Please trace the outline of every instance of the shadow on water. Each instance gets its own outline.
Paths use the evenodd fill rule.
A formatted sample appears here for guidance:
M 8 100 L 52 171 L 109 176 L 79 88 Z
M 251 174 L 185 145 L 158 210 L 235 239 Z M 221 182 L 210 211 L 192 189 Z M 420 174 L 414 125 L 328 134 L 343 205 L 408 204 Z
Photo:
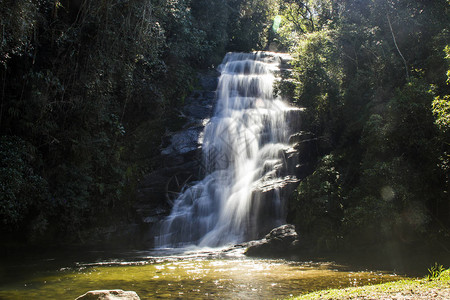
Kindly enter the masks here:
M 96 251 L 60 251 L 53 253 L 36 253 L 19 258 L 11 259 L 8 263 L 2 262 L 1 272 L 0 299 L 73 299 L 89 290 L 100 289 L 112 289 L 135 290 L 142 299 L 168 298 L 201 299 L 213 298 L 228 299 L 253 299 L 258 297 L 266 299 L 283 298 L 322 289 L 364 285 L 396 280 L 404 278 L 391 272 L 367 271 L 331 262 L 305 262 L 284 260 L 247 258 L 243 253 L 243 248 L 223 249 L 193 249 L 165 249 L 149 251 L 128 251 L 118 252 Z

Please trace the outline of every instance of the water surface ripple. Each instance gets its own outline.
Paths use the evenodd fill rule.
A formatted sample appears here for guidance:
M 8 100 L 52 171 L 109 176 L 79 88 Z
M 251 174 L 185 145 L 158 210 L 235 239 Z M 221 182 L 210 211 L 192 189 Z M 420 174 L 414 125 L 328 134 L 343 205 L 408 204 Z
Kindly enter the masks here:
M 299 262 L 283 260 L 259 259 L 248 258 L 243 255 L 243 249 L 184 249 L 135 252 L 124 254 L 121 259 L 106 259 L 92 262 L 80 261 L 63 268 L 43 271 L 35 270 L 20 278 L 0 285 L 0 299 L 73 299 L 89 290 L 104 289 L 119 289 L 136 291 L 142 299 L 277 299 L 328 288 L 337 288 L 373 284 L 401 279 L 399 275 L 372 271 L 355 271 L 348 267 L 328 262 Z

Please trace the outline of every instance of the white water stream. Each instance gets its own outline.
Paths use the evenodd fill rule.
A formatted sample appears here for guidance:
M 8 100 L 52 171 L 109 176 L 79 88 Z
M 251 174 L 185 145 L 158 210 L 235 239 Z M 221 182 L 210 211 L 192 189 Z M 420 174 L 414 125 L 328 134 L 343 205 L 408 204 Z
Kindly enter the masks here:
M 256 53 L 228 53 L 219 68 L 220 76 L 217 91 L 217 102 L 214 115 L 205 128 L 203 136 L 203 164 L 206 174 L 204 179 L 189 187 L 176 199 L 170 215 L 162 221 L 160 234 L 156 239 L 156 245 L 160 247 L 176 247 L 192 244 L 204 247 L 214 247 L 258 238 L 268 230 L 285 223 L 285 204 L 278 191 L 285 183 L 294 178 L 286 176 L 280 177 L 285 166 L 285 155 L 288 148 L 289 129 L 286 120 L 288 112 L 294 110 L 280 99 L 273 96 L 273 85 L 276 78 L 274 74 L 278 69 L 282 54 L 262 52 Z

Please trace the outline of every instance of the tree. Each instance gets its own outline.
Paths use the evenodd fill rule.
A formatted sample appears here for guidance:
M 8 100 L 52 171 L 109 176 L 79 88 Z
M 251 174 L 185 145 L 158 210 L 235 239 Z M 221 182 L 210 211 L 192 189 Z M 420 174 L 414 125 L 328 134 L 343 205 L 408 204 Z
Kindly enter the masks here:
M 450 200 L 448 196 L 448 87 L 445 83 L 447 67 L 442 55 L 442 50 L 448 43 L 448 1 L 357 1 L 349 0 L 331 4 L 323 15 L 324 30 L 315 25 L 316 32 L 291 36 L 291 48 L 294 54 L 292 83 L 296 86 L 294 97 L 297 104 L 305 107 L 310 131 L 330 143 L 318 151 L 334 156 L 333 165 L 341 177 L 330 185 L 339 187 L 339 198 L 335 202 L 342 205 L 342 209 L 327 217 L 333 219 L 333 230 L 316 237 L 316 243 L 322 238 L 343 236 L 341 245 L 347 246 L 400 241 L 409 244 L 425 239 L 448 239 Z M 297 208 L 299 219 L 310 220 L 323 217 L 324 210 L 318 205 L 314 206 L 318 195 L 326 195 L 327 189 L 320 183 L 328 181 L 314 172 L 300 184 L 296 199 L 308 208 L 316 207 L 307 218 L 301 208 Z M 307 226 L 299 220 L 300 227 L 307 231 Z M 316 170 L 321 170 L 324 163 L 320 161 Z M 296 14 L 301 20 L 301 13 Z

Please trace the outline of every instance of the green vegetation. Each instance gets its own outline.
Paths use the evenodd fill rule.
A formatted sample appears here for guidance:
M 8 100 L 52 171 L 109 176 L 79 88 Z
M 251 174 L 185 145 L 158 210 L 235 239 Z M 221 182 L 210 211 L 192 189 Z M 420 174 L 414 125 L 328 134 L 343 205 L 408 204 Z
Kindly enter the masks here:
M 438 265 L 436 262 L 433 266 L 428 269 L 428 274 L 427 276 L 428 280 L 432 280 L 438 278 L 442 275 L 447 277 L 449 277 L 442 273 L 446 270 L 445 269 L 443 265 Z
M 312 131 L 321 142 L 317 154 L 317 166 L 315 172 L 302 181 L 291 201 L 292 219 L 298 231 L 311 241 L 317 251 L 379 246 L 392 242 L 408 245 L 433 240 L 441 250 L 447 249 L 450 241 L 449 160 L 449 66 L 449 46 L 450 42 L 449 21 L 450 6 L 448 1 L 367 1 L 287 1 L 279 31 L 280 39 L 294 53 L 293 74 L 288 86 L 282 87 L 295 103 L 306 108 L 307 113 L 304 130 Z
M 171 129 L 179 117 L 176 109 L 196 84 L 196 72 L 218 64 L 228 49 L 249 50 L 265 46 L 264 37 L 260 32 L 268 21 L 268 4 L 263 1 L 234 0 L 232 4 L 221 0 L 178 0 L 174 1 L 156 0 L 123 1 L 119 0 L 92 1 L 88 0 L 8 0 L 0 2 L 0 187 L 0 213 L 2 242 L 54 241 L 55 237 L 63 241 L 76 240 L 81 229 L 133 221 L 132 208 L 135 186 L 141 176 L 159 166 L 158 156 L 162 136 L 167 128 Z M 249 36 L 241 39 L 240 33 L 244 28 Z
M 325 299 L 380 299 L 392 297 L 395 295 L 424 299 L 439 297 L 445 298 L 450 295 L 450 270 L 443 270 L 440 274 L 432 279 L 414 279 L 397 281 L 383 284 L 349 288 L 343 289 L 333 289 L 315 292 L 291 299 L 302 300 Z
M 292 52 L 293 75 L 277 88 L 296 105 L 307 108 L 302 130 L 314 133 L 318 141 L 315 171 L 301 182 L 291 200 L 289 215 L 303 237 L 310 240 L 314 250 L 352 249 L 356 246 L 382 245 L 394 241 L 408 245 L 423 241 L 438 241 L 444 250 L 450 243 L 449 167 L 450 163 L 450 66 L 449 1 L 364 0 L 360 1 L 298 0 L 174 0 L 99 1 L 83 0 L 8 0 L 0 3 L 0 201 L 1 233 L 5 241 L 32 241 L 77 238 L 80 229 L 133 220 L 133 194 L 139 178 L 162 164 L 157 158 L 163 134 L 181 122 L 176 109 L 197 85 L 196 72 L 217 65 L 226 51 L 276 50 Z

